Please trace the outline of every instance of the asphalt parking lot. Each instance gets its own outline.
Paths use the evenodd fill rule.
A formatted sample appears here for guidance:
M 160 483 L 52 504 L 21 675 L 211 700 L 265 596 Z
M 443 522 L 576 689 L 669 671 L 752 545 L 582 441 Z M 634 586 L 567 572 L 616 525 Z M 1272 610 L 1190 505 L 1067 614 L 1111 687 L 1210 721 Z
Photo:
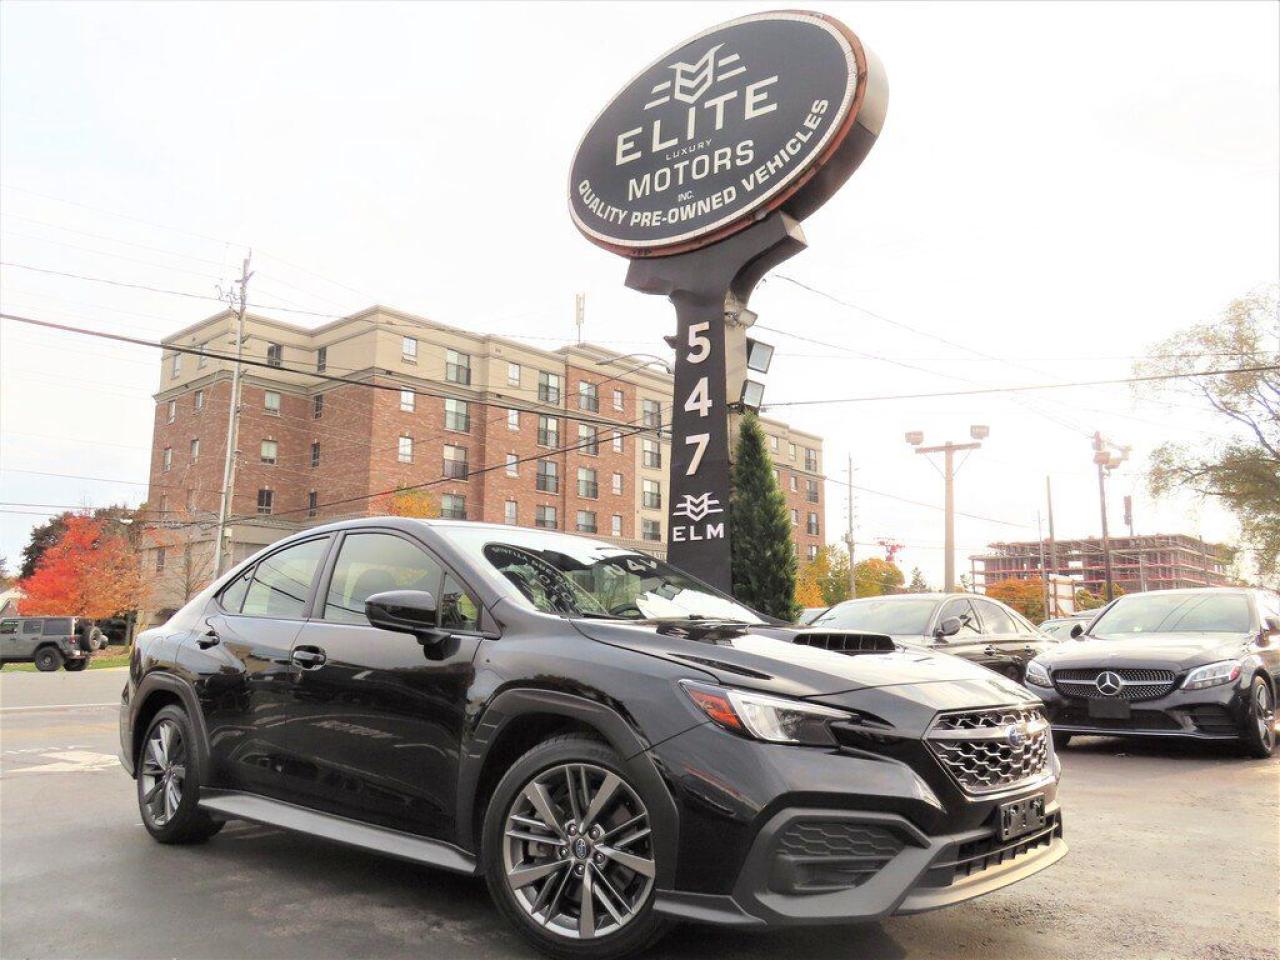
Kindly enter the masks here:
M 483 883 L 248 824 L 233 823 L 206 846 L 162 848 L 147 837 L 136 812 L 132 784 L 116 760 L 116 711 L 124 670 L 98 670 L 75 674 L 0 673 L 0 956 L 7 958 L 509 958 L 533 956 L 491 909 Z M 955 908 L 863 926 L 750 934 L 691 926 L 678 928 L 650 954 L 662 958 L 857 958 L 861 960 L 1024 960 L 1028 958 L 1190 958 L 1248 960 L 1280 957 L 1280 758 L 1255 762 L 1206 745 L 1142 745 L 1098 738 L 1076 741 L 1064 754 L 1063 802 L 1071 854 L 1054 868 L 1011 888 Z

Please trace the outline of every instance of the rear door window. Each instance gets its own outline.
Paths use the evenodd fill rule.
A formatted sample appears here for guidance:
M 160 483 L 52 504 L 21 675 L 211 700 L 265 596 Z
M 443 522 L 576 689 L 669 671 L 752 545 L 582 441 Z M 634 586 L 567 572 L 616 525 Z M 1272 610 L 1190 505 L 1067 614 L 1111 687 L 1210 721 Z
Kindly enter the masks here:
M 314 579 L 328 546 L 328 537 L 296 544 L 265 557 L 256 566 L 244 600 L 241 612 L 247 616 L 286 619 L 298 619 L 302 618 Z
M 1018 634 L 1020 630 L 1012 617 L 1000 606 L 993 602 L 979 599 L 974 602 L 980 611 L 985 634 L 1000 636 L 1010 636 Z
M 72 622 L 71 618 L 50 618 L 44 620 L 43 631 L 43 636 L 69 636 L 72 632 Z
M 37 620 L 28 620 L 23 622 L 22 631 L 25 634 L 37 634 L 41 633 L 43 626 L 43 620 L 35 619 Z

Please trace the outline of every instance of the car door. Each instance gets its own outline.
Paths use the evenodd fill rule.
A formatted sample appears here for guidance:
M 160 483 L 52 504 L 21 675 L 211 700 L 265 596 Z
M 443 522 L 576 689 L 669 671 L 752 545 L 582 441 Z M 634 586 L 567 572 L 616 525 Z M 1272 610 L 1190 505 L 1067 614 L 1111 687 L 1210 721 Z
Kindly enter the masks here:
M 222 591 L 211 606 L 203 625 L 181 643 L 180 664 L 197 676 L 210 745 L 214 784 L 283 798 L 284 737 L 290 724 L 291 688 L 297 673 L 290 660 L 293 642 L 303 624 L 332 537 L 322 536 L 290 544 L 262 558 Z
M 974 598 L 974 603 L 982 620 L 985 655 L 991 658 L 990 667 L 1019 682 L 1024 677 L 1026 663 L 1035 652 L 1031 645 L 1031 629 L 1029 625 L 1025 629 L 1018 621 L 1018 616 L 998 602 L 985 598 Z
M 0 660 L 13 660 L 18 658 L 21 640 L 21 621 L 16 618 L 0 619 Z
M 292 690 L 295 718 L 288 731 L 290 762 L 285 773 L 294 802 L 336 814 L 428 836 L 451 838 L 455 816 L 456 777 L 473 659 L 482 638 L 478 628 L 478 605 L 452 572 L 418 542 L 396 530 L 366 529 L 345 532 L 328 567 L 311 618 L 294 640 L 294 658 L 301 666 Z M 449 634 L 439 643 L 424 644 L 413 635 L 371 627 L 363 610 L 368 596 L 390 590 L 421 590 L 437 598 L 437 624 Z
M 44 620 L 40 618 L 29 618 L 21 621 L 20 632 L 20 638 L 17 642 L 17 655 L 18 659 L 28 660 L 33 659 L 35 651 L 43 635 Z
M 989 666 L 992 659 L 984 651 L 985 644 L 983 640 L 981 622 L 968 597 L 952 597 L 944 602 L 939 608 L 932 628 L 935 632 L 944 620 L 950 617 L 960 618 L 962 626 L 959 632 L 948 637 L 935 639 L 936 648 L 946 653 L 962 657 Z

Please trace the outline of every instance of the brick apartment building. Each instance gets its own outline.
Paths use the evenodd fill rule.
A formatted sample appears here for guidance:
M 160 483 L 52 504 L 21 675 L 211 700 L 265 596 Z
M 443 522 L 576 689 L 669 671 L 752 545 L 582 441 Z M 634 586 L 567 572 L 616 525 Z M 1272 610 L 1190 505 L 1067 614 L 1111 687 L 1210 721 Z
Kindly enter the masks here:
M 1113 580 L 1130 594 L 1141 589 L 1154 590 L 1226 586 L 1234 583 L 1227 572 L 1231 555 L 1226 547 L 1186 535 L 1155 534 L 1155 535 L 1109 537 Z M 1050 554 L 1048 542 L 1022 541 L 989 544 L 991 553 L 971 557 L 976 564 L 978 582 L 986 587 L 1008 579 L 1034 579 L 1042 577 L 1041 555 L 1047 567 Z M 1057 574 L 1079 579 L 1081 587 L 1098 594 L 1103 592 L 1105 579 L 1101 538 L 1056 540 Z
M 506 338 L 471 333 L 377 306 L 313 329 L 260 317 L 245 317 L 245 359 L 261 364 L 244 366 L 233 501 L 226 540 L 233 563 L 297 529 L 337 519 L 386 512 L 390 489 L 428 483 L 443 516 L 579 532 L 664 555 L 670 440 L 661 426 L 669 418 L 673 379 L 657 366 L 586 343 L 545 351 Z M 156 403 L 148 508 L 153 513 L 142 563 L 153 586 L 151 617 L 178 606 L 209 580 L 230 413 L 232 362 L 217 357 L 165 351 Z M 824 541 L 822 439 L 765 418 L 763 425 L 791 516 L 799 556 L 812 556 Z M 235 316 L 228 310 L 171 335 L 164 344 L 226 355 L 234 352 Z

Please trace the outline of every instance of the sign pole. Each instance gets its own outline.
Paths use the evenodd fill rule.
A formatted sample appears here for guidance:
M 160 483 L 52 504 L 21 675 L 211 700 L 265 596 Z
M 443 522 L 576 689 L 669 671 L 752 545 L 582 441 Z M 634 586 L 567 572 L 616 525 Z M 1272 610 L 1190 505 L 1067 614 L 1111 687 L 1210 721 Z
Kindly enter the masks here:
M 670 420 L 673 438 L 668 503 L 668 560 L 676 566 L 726 592 L 731 588 L 729 412 L 739 404 L 742 383 L 729 384 L 727 357 L 730 349 L 746 353 L 745 326 L 740 319 L 753 289 L 767 271 L 806 247 L 799 223 L 777 211 L 754 226 L 712 246 L 674 256 L 631 260 L 625 285 L 643 293 L 666 295 L 676 309 L 677 327 L 673 409 Z

